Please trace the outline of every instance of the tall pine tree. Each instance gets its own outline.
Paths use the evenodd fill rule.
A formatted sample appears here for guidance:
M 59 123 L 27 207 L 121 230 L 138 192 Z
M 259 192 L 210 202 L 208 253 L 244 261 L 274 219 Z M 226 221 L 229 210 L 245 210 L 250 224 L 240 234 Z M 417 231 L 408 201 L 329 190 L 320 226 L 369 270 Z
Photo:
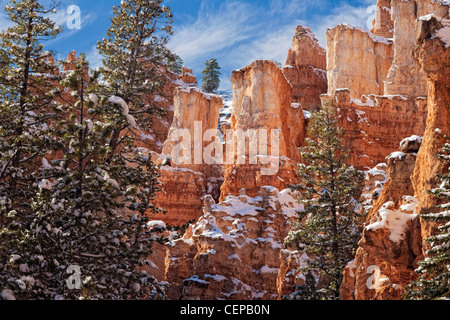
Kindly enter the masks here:
M 326 281 L 327 285 L 318 292 L 312 291 L 309 283 L 309 290 L 302 290 L 305 294 L 332 300 L 339 298 L 339 290 L 342 280 L 344 267 L 353 259 L 361 234 L 364 214 L 358 210 L 362 208 L 358 201 L 362 190 L 363 174 L 351 166 L 347 165 L 347 158 L 348 152 L 343 143 L 343 130 L 338 127 L 338 122 L 334 106 L 325 104 L 319 111 L 313 113 L 309 129 L 309 137 L 306 141 L 306 147 L 301 149 L 303 163 L 299 167 L 298 175 L 300 182 L 292 188 L 299 192 L 300 202 L 304 204 L 305 210 L 299 214 L 299 221 L 296 227 L 296 231 L 292 231 L 286 240 L 286 245 L 295 245 L 309 254 L 312 259 L 304 271 L 316 274 Z M 312 299 L 308 295 L 296 299 Z
M 55 91 L 53 90 L 55 65 L 48 60 L 50 53 L 43 51 L 44 42 L 55 37 L 62 31 L 50 18 L 55 9 L 55 4 L 47 1 L 31 0 L 17 0 L 8 2 L 4 10 L 11 22 L 11 27 L 0 33 L 0 179 L 0 287 L 17 287 L 24 290 L 26 274 L 20 271 L 26 271 L 25 264 L 13 266 L 25 249 L 22 242 L 29 230 L 29 226 L 34 216 L 31 204 L 31 200 L 38 191 L 38 184 L 42 175 L 43 159 L 44 155 L 52 150 L 55 139 L 53 128 L 47 124 L 55 120 L 54 101 Z
M 27 201 L 36 193 L 36 171 L 41 165 L 41 156 L 48 151 L 53 135 L 50 128 L 45 124 L 52 118 L 53 112 L 52 70 L 56 67 L 48 61 L 49 53 L 42 50 L 45 40 L 55 38 L 62 30 L 48 17 L 55 9 L 55 5 L 43 6 L 43 1 L 33 0 L 20 0 L 11 2 L 5 7 L 5 11 L 13 26 L 0 33 L 0 97 L 1 106 L 0 111 L 0 217 L 12 211 L 22 215 L 30 212 L 30 207 Z
M 213 58 L 205 62 L 205 67 L 203 71 L 202 72 L 203 77 L 202 78 L 202 83 L 203 81 L 202 88 L 203 90 L 208 93 L 212 93 L 219 89 L 220 84 L 220 80 L 219 78 L 221 74 L 220 69 L 221 71 L 221 69 L 218 63 L 217 59 Z
M 450 143 L 446 143 L 440 158 L 449 163 L 449 172 L 437 175 L 443 183 L 437 188 L 429 192 L 446 203 L 438 207 L 443 211 L 422 216 L 425 220 L 439 224 L 439 234 L 426 240 L 431 244 L 431 248 L 427 253 L 428 257 L 419 263 L 419 267 L 416 271 L 420 277 L 406 288 L 405 298 L 413 300 L 427 300 L 450 299 Z
M 146 0 L 123 0 L 120 6 L 113 7 L 114 16 L 111 20 L 111 25 L 107 32 L 107 37 L 98 42 L 97 48 L 103 57 L 103 65 L 100 69 L 103 79 L 100 91 L 103 96 L 117 96 L 124 100 L 129 107 L 129 113 L 137 122 L 133 123 L 117 121 L 115 127 L 111 144 L 112 152 L 116 152 L 122 134 L 133 130 L 133 127 L 150 128 L 152 124 L 152 117 L 156 115 L 163 115 L 165 111 L 158 107 L 154 100 L 155 95 L 164 96 L 163 91 L 167 78 L 165 70 L 168 61 L 175 61 L 176 57 L 165 47 L 173 32 L 171 25 L 173 21 L 170 7 L 163 5 L 163 0 L 150 1 Z

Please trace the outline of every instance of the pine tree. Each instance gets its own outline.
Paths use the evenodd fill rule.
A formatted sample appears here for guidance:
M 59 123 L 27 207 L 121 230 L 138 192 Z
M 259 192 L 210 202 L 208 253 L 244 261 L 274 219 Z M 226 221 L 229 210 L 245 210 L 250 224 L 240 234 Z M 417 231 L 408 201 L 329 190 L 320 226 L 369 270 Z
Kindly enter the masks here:
M 431 244 L 431 248 L 427 253 L 427 258 L 419 263 L 419 268 L 415 271 L 420 275 L 418 279 L 410 284 L 406 289 L 405 298 L 413 300 L 427 300 L 450 299 L 450 166 L 449 172 L 437 175 L 442 183 L 438 188 L 430 191 L 434 196 L 448 202 L 438 207 L 443 211 L 436 213 L 421 216 L 424 220 L 436 223 L 440 225 L 438 234 L 427 239 L 427 242 Z M 444 147 L 443 152 L 439 157 L 450 164 L 450 143 L 446 143 Z
M 125 118 L 123 114 L 124 103 L 119 105 L 111 104 L 106 97 L 100 99 L 96 93 L 98 72 L 88 75 L 86 58 L 82 54 L 76 62 L 74 70 L 67 72 L 61 82 L 62 89 L 57 108 L 61 114 L 55 126 L 58 140 L 55 154 L 62 157 L 46 162 L 44 178 L 39 183 L 39 191 L 32 201 L 34 216 L 27 231 L 22 237 L 16 253 L 8 256 L 5 271 L 1 274 L 10 280 L 4 287 L 13 292 L 17 299 L 105 299 L 109 300 L 163 297 L 163 288 L 150 276 L 136 267 L 146 265 L 154 241 L 164 242 L 168 240 L 160 235 L 166 228 L 153 229 L 146 226 L 152 213 L 160 213 L 161 209 L 151 205 L 155 194 L 159 189 L 158 174 L 149 157 L 135 148 L 132 139 L 122 138 L 120 151 L 106 161 L 110 154 L 110 143 L 115 123 L 111 121 L 112 115 Z M 71 97 L 65 96 L 68 91 Z
M 10 266 L 22 252 L 22 239 L 27 234 L 30 221 L 34 218 L 30 199 L 35 196 L 42 173 L 43 156 L 52 149 L 54 141 L 54 132 L 48 124 L 55 119 L 54 104 L 53 100 L 55 93 L 53 89 L 55 65 L 48 60 L 50 53 L 43 50 L 43 42 L 57 36 L 62 31 L 49 17 L 55 9 L 55 3 L 34 0 L 9 1 L 4 11 L 12 23 L 11 27 L 0 33 L 0 90 L 0 250 L 0 290 L 17 281 L 16 286 L 22 286 L 23 282 L 17 274 L 9 273 Z
M 152 116 L 164 115 L 165 111 L 158 107 L 154 100 L 155 95 L 164 96 L 163 91 L 167 78 L 165 70 L 167 62 L 175 60 L 174 56 L 166 47 L 169 37 L 173 33 L 171 24 L 173 20 L 170 8 L 162 4 L 163 0 L 150 1 L 146 0 L 123 0 L 120 6 L 113 7 L 114 16 L 111 20 L 111 25 L 107 32 L 107 37 L 98 42 L 97 48 L 103 57 L 103 65 L 100 69 L 103 80 L 103 84 L 100 89 L 101 95 L 121 97 L 129 107 L 129 114 L 135 119 L 137 123 L 117 122 L 115 126 L 111 144 L 112 152 L 116 152 L 120 138 L 124 131 L 132 131 L 133 127 L 150 128 L 152 124 Z
M 182 58 L 176 54 L 173 54 L 173 57 L 169 57 L 167 62 L 166 63 L 169 71 L 170 71 L 179 75 L 182 75 L 182 69 L 184 62 Z
M 51 70 L 56 67 L 47 60 L 50 53 L 43 51 L 43 42 L 57 36 L 61 30 L 48 16 L 55 9 L 54 5 L 44 8 L 43 1 L 31 0 L 12 1 L 4 10 L 14 26 L 0 33 L 1 60 L 0 65 L 0 172 L 0 194 L 2 201 L 0 208 L 0 215 L 3 216 L 11 211 L 16 211 L 20 214 L 29 212 L 29 206 L 26 202 L 35 192 L 36 188 L 34 171 L 40 167 L 40 158 L 48 149 L 53 135 L 45 124 L 52 116 L 53 99 Z
M 221 74 L 220 69 L 221 71 L 221 69 L 218 63 L 217 59 L 213 58 L 205 62 L 205 68 L 202 72 L 203 77 L 202 78 L 202 83 L 203 81 L 202 88 L 203 90 L 208 93 L 212 93 L 216 91 L 219 87 L 220 85 L 220 81 L 219 77 Z
M 309 137 L 306 141 L 306 147 L 301 149 L 303 164 L 299 165 L 299 183 L 291 188 L 299 192 L 300 202 L 304 204 L 305 210 L 299 214 L 299 221 L 296 226 L 296 231 L 292 231 L 286 239 L 286 245 L 295 245 L 309 254 L 312 259 L 304 270 L 318 275 L 329 284 L 318 292 L 311 290 L 316 296 L 320 296 L 324 299 L 338 299 L 344 269 L 354 256 L 361 233 L 364 214 L 358 201 L 362 190 L 363 174 L 352 167 L 346 164 L 348 151 L 343 144 L 343 130 L 338 127 L 338 122 L 334 106 L 325 104 L 319 111 L 313 113 L 309 129 Z M 311 297 L 301 297 L 306 300 Z

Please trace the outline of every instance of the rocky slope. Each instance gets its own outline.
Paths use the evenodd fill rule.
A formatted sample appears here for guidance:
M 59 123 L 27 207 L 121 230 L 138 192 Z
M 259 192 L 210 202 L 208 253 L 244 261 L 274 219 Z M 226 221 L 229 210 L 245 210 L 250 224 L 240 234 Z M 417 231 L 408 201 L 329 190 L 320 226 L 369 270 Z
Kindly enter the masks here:
M 278 288 L 284 287 L 285 276 L 279 278 L 279 271 L 282 261 L 280 257 L 284 240 L 290 228 L 291 221 L 297 217 L 296 210 L 301 209 L 290 190 L 279 191 L 272 187 L 262 187 L 258 196 L 253 198 L 246 195 L 242 189 L 239 196 L 229 196 L 217 205 L 210 195 L 205 198 L 204 214 L 188 231 L 182 239 L 172 242 L 166 261 L 167 268 L 166 281 L 172 284 L 169 290 L 169 299 L 200 299 L 204 300 L 225 299 L 238 300 L 275 299 L 279 297 Z M 301 265 L 293 263 L 289 267 L 294 270 Z

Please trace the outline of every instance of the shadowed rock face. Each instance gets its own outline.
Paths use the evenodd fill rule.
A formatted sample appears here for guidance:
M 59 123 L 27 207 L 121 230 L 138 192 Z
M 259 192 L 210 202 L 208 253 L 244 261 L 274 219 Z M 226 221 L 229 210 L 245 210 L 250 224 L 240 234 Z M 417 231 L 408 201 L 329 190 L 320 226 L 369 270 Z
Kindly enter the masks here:
M 283 73 L 292 86 L 292 103 L 299 103 L 304 110 L 312 111 L 317 109 L 320 105 L 320 95 L 327 92 L 326 58 L 326 52 L 318 43 L 318 41 L 309 28 L 304 26 L 298 26 L 292 41 L 292 47 L 288 52 L 286 63 L 283 69 Z
M 445 142 L 444 136 L 450 136 L 450 48 L 449 43 L 444 41 L 440 36 L 445 33 L 450 34 L 450 20 L 446 19 L 428 17 L 418 21 L 416 32 L 416 42 L 413 49 L 414 58 L 425 73 L 427 77 L 429 102 L 427 124 L 421 149 L 418 154 L 416 167 L 412 179 L 414 189 L 420 201 L 419 206 L 419 214 L 426 214 L 434 211 L 439 202 L 434 196 L 428 194 L 428 190 L 435 188 L 439 184 L 436 174 L 448 171 L 448 164 L 436 156 L 441 152 Z M 422 235 L 424 239 L 435 233 L 437 227 L 432 224 L 422 221 Z M 430 249 L 428 244 L 424 244 L 424 250 Z

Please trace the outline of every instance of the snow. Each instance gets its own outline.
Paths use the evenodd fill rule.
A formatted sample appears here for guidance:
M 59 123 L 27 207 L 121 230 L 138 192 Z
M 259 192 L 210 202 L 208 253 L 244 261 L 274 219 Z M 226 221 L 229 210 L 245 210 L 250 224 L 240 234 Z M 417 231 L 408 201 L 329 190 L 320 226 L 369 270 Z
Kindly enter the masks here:
M 88 96 L 90 101 L 93 103 L 95 104 L 93 105 L 97 105 L 99 100 L 96 94 L 92 93 L 91 92 Z
M 420 145 L 422 143 L 423 139 L 422 137 L 415 135 L 412 136 L 407 138 L 401 141 L 400 145 L 406 144 L 407 142 L 411 142 L 418 141 Z
M 47 159 L 44 157 L 43 156 L 41 163 L 42 163 L 42 167 L 44 170 L 48 170 L 52 168 L 52 167 L 49 163 Z
M 131 128 L 136 128 L 137 126 L 136 120 L 135 119 L 132 115 L 128 114 L 127 116 L 126 114 L 126 118 L 128 123 Z
M 406 154 L 402 152 L 395 152 L 393 153 L 386 158 L 386 160 L 394 159 L 398 159 L 400 160 L 404 158 L 405 156 L 406 158 Z
M 305 119 L 311 119 L 312 115 L 311 112 L 305 110 L 303 111 Z
M 215 275 L 205 274 L 204 277 L 208 279 L 211 279 L 217 282 L 227 281 L 226 280 L 227 278 L 222 275 Z
M 279 270 L 279 268 L 273 268 L 266 265 L 260 269 L 256 271 L 256 273 L 261 274 L 278 274 Z
M 121 188 L 120 187 L 118 183 L 115 179 L 110 179 L 112 178 L 108 179 L 107 178 L 107 183 L 113 187 L 117 189 Z
M 183 281 L 183 282 L 187 282 L 191 281 L 196 282 L 202 284 L 209 285 L 210 283 L 210 282 L 200 279 L 199 278 L 197 275 L 195 275 L 190 278 Z
M 437 31 L 435 36 L 439 38 L 440 38 L 441 41 L 445 43 L 447 49 L 448 48 L 450 47 L 450 25 L 440 29 Z
M 52 190 L 52 188 L 53 184 L 48 180 L 47 179 L 43 179 L 38 185 L 38 188 L 41 190 Z
M 376 231 L 380 229 L 387 229 L 391 232 L 389 238 L 393 243 L 398 243 L 404 239 L 406 231 L 409 229 L 407 223 L 418 216 L 415 214 L 409 214 L 396 210 L 392 210 L 395 206 L 394 202 L 390 201 L 383 205 L 383 207 L 378 211 L 378 215 L 381 220 L 366 227 L 366 230 L 371 231 Z M 408 210 L 412 208 L 414 201 L 412 201 L 407 208 Z M 415 207 L 414 210 L 415 213 Z
M 420 20 L 425 21 L 429 21 L 433 18 L 434 18 L 440 22 L 443 26 L 444 27 L 436 31 L 432 38 L 439 38 L 445 44 L 446 48 L 450 48 L 450 20 L 448 19 L 444 19 L 441 17 L 439 17 L 434 14 L 429 14 L 419 18 Z M 448 4 L 448 1 L 443 2 L 447 4 Z
M 160 220 L 152 220 L 154 221 L 150 221 L 147 223 L 147 227 L 148 229 L 159 228 L 163 229 L 167 227 L 166 226 L 165 222 L 164 222 Z
M 419 204 L 419 200 L 415 197 L 411 196 L 405 196 L 403 199 L 405 203 L 400 208 L 401 211 L 411 212 L 412 214 L 416 214 L 416 211 Z
M 356 99 L 352 97 L 350 102 L 362 107 L 363 107 L 367 106 L 372 108 L 377 106 L 378 104 L 379 103 L 366 97 L 366 102 L 362 102 L 361 100 L 357 99 Z M 363 97 L 365 97 L 364 95 Z
M 121 98 L 116 96 L 113 96 L 108 99 L 109 102 L 119 105 L 121 108 L 122 115 L 127 116 L 129 113 L 129 108 L 127 103 Z

